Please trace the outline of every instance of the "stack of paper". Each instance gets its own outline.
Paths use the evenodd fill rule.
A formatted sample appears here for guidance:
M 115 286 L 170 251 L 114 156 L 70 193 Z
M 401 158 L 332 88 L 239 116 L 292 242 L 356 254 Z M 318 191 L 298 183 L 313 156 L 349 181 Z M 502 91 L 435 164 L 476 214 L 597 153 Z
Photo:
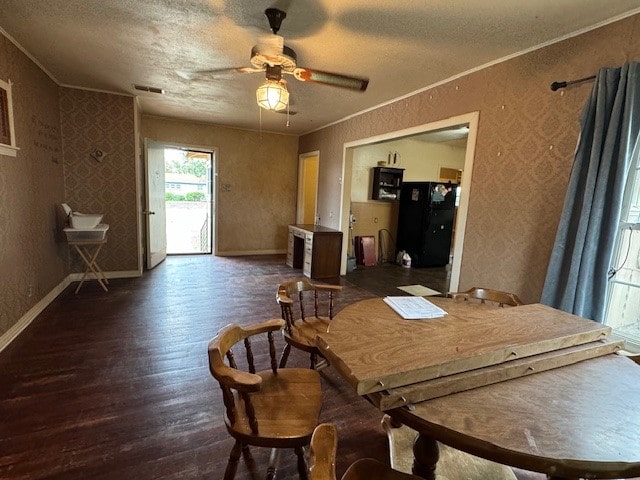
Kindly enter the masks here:
M 440 318 L 447 314 L 447 312 L 422 297 L 410 296 L 387 296 L 383 300 L 404 319 L 421 319 Z

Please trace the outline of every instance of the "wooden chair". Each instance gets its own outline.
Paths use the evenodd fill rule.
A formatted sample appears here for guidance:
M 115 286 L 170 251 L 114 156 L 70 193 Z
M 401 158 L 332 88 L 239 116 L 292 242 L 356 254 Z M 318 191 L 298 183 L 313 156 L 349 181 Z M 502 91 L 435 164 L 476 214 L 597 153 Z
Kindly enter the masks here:
M 630 359 L 635 362 L 635 363 L 640 365 L 640 353 L 636 353 L 625 350 L 619 350 L 617 353 L 622 356 L 624 356 Z
M 312 436 L 310 452 L 310 480 L 336 480 L 335 466 L 337 447 L 337 430 L 333 424 L 324 423 L 317 426 Z M 374 459 L 366 458 L 355 461 L 343 475 L 342 480 L 421 480 L 420 477 L 400 472 Z
M 326 358 L 322 364 L 318 364 L 318 359 L 321 355 L 315 344 L 317 334 L 326 332 L 330 321 L 333 317 L 334 294 L 342 290 L 342 286 L 313 284 L 305 279 L 279 284 L 276 299 L 281 308 L 282 317 L 286 324 L 282 334 L 286 343 L 280 362 L 280 368 L 285 367 L 292 346 L 310 354 L 310 369 L 316 369 L 326 365 Z M 294 312 L 299 312 L 299 319 Z
M 274 449 L 293 448 L 298 458 L 299 478 L 307 480 L 307 469 L 303 447 L 309 444 L 314 429 L 318 422 L 322 400 L 320 377 L 317 371 L 299 368 L 278 369 L 273 332 L 283 329 L 284 321 L 277 318 L 246 328 L 231 324 L 224 328 L 210 341 L 208 349 L 210 372 L 221 386 L 226 413 L 225 423 L 229 434 L 235 439 L 223 480 L 233 480 L 242 453 L 250 470 L 255 468 L 249 452 L 249 446 L 272 448 L 271 462 L 267 474 L 267 479 L 274 478 L 279 451 Z M 257 350 L 255 354 L 252 342 L 258 334 L 268 338 L 268 353 Z M 266 360 L 267 356 L 271 360 L 268 370 L 256 371 L 255 360 Z M 232 348 L 241 347 L 243 343 L 247 359 L 235 357 Z M 246 364 L 246 370 L 238 367 L 239 363 Z
M 456 300 L 469 301 L 478 301 L 483 304 L 490 302 L 501 307 L 508 306 L 519 306 L 524 304 L 515 294 L 496 290 L 477 287 L 474 287 L 464 292 L 450 292 L 446 295 Z

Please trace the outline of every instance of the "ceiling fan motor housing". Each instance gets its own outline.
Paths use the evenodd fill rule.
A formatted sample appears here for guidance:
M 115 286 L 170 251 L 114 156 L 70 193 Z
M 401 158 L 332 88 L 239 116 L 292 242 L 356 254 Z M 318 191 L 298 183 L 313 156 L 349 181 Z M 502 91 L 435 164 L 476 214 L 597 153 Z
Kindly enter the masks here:
M 265 68 L 265 66 L 273 66 L 277 65 L 281 66 L 284 71 L 291 73 L 296 68 L 297 56 L 294 50 L 287 46 L 280 44 L 281 46 L 274 48 L 275 45 L 261 42 L 252 47 L 250 63 L 256 68 Z

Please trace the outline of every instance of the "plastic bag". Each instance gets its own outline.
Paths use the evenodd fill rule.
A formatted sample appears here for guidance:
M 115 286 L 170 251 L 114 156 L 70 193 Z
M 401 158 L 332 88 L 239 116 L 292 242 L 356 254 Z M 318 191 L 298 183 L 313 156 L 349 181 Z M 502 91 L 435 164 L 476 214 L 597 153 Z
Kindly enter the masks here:
M 405 252 L 403 255 L 402 260 L 402 266 L 406 268 L 411 268 L 411 258 L 408 253 Z

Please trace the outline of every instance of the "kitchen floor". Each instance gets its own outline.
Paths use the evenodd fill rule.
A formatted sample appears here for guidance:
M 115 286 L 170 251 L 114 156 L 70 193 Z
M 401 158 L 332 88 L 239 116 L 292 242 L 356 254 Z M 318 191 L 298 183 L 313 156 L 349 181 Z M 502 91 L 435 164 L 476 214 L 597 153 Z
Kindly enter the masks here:
M 449 291 L 451 264 L 444 267 L 420 268 L 406 268 L 394 263 L 385 263 L 374 266 L 357 265 L 353 272 L 348 273 L 344 278 L 349 282 L 377 296 L 398 295 L 406 294 L 397 288 L 398 286 L 415 285 L 421 285 L 445 294 Z

